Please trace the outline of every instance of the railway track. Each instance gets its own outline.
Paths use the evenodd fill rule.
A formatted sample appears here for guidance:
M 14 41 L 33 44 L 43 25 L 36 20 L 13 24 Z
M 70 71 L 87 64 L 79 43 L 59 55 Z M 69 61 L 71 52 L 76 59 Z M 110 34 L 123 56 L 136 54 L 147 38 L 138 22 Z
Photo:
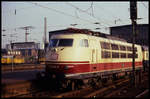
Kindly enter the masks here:
M 45 79 L 41 80 L 43 81 L 35 79 L 34 80 L 26 81 L 18 82 L 18 83 L 2 84 L 2 98 L 18 97 L 22 97 L 20 98 L 25 97 L 46 97 L 47 94 L 49 96 L 54 95 L 57 93 L 60 93 L 52 89 L 47 85 L 49 85 L 49 81 L 48 81 Z
M 124 97 L 126 92 L 127 93 L 134 90 L 129 89 L 132 88 L 129 83 L 130 79 L 128 78 L 124 79 L 120 79 L 111 83 L 112 84 L 108 83 L 104 84 L 103 87 L 99 88 L 95 88 L 89 87 L 83 89 L 72 91 L 67 92 L 61 91 L 52 90 L 52 89 L 46 87 L 48 86 L 42 80 L 42 83 L 36 80 L 32 81 L 28 81 L 16 84 L 4 85 L 2 85 L 2 98 L 13 97 L 50 97 L 54 98 L 73 97 L 82 97 L 86 98 L 97 97 Z M 143 82 L 148 82 L 147 79 L 148 74 L 144 73 L 142 77 L 143 79 L 141 83 L 143 84 L 141 85 L 147 85 Z M 144 87 L 141 86 L 141 88 L 138 88 L 136 89 L 141 91 L 137 91 L 139 92 L 135 94 L 135 96 L 139 97 L 141 96 L 137 94 L 143 93 L 145 89 L 142 90 L 142 88 L 148 88 L 148 86 Z M 41 88 L 39 88 L 42 84 L 44 87 L 44 83 L 45 85 L 46 90 Z
M 115 97 L 115 98 L 118 97 L 116 98 L 121 97 L 130 97 L 135 98 L 135 96 L 142 92 L 144 91 L 142 90 L 144 90 L 149 87 L 148 86 L 143 85 L 147 83 L 143 83 L 148 81 L 146 80 L 144 80 L 140 83 L 142 84 L 144 84 L 139 87 L 137 85 L 136 89 L 135 87 L 132 86 L 134 85 L 129 84 L 122 86 L 119 88 L 118 88 L 111 90 L 111 92 L 103 96 L 104 98 Z
M 2 84 L 2 98 L 14 97 L 19 95 L 31 93 L 33 90 L 34 92 L 34 88 L 33 88 L 35 84 L 36 81 L 32 80 L 34 81 L 25 81 L 16 83 L 6 84 Z
M 25 70 L 29 70 L 40 69 L 44 69 L 45 67 L 45 65 L 43 64 L 20 64 L 16 65 L 12 65 L 14 66 L 10 65 L 2 65 L 2 69 L 1 67 L 2 72 L 14 71 Z
M 143 88 L 148 88 L 148 86 L 142 86 L 135 88 L 130 84 L 130 80 L 129 78 L 127 79 L 121 79 L 116 81 L 111 84 L 108 84 L 104 85 L 105 87 L 99 89 L 87 88 L 79 90 L 63 93 L 59 94 L 55 96 L 51 96 L 54 98 L 63 98 L 80 97 L 86 98 L 105 97 L 107 98 L 112 97 L 134 97 L 140 93 L 145 89 Z M 139 84 L 145 85 L 149 85 L 146 83 L 143 82 L 148 82 L 146 78 L 148 78 L 144 76 L 147 76 L 147 74 L 143 74 L 143 77 L 144 75 L 142 82 Z M 133 91 L 135 91 L 136 89 L 136 92 L 133 93 Z
M 146 72 L 143 76 L 143 80 L 140 82 L 139 83 L 138 79 L 136 81 L 136 87 L 133 86 L 130 82 L 129 80 L 128 82 L 123 84 L 122 82 L 122 85 L 120 81 L 120 85 L 115 87 L 116 88 L 113 88 L 107 91 L 103 92 L 103 94 L 99 94 L 98 92 L 97 96 L 95 95 L 95 97 L 100 97 L 109 98 L 111 97 L 116 98 L 122 98 L 126 97 L 127 98 L 131 97 L 129 98 L 134 98 L 138 96 L 140 97 L 139 93 L 140 94 L 141 93 L 148 88 L 149 88 L 148 79 L 147 80 L 148 76 Z M 90 95 L 93 96 L 94 96 L 94 95 Z M 137 76 L 136 79 L 137 78 L 138 78 Z
M 29 96 L 34 93 L 38 93 L 43 91 L 45 87 L 46 89 L 47 85 L 43 85 L 45 84 L 43 79 L 43 81 L 40 81 L 36 79 L 33 80 L 23 81 L 22 81 L 15 83 L 2 84 L 2 92 L 1 90 L 2 94 L 2 98 L 16 97 L 25 96 Z
M 106 91 L 114 88 L 117 86 L 129 81 L 129 79 L 124 80 L 123 79 L 119 80 L 118 80 L 114 82 L 110 85 L 108 84 L 103 85 L 108 87 L 102 87 L 104 88 L 97 89 L 90 87 L 79 90 L 77 90 L 69 92 L 59 94 L 55 96 L 51 96 L 54 98 L 61 98 L 68 97 L 66 98 L 71 97 L 82 97 L 86 98 L 95 97 L 96 95 L 101 93 L 101 94 Z
M 149 90 L 150 89 L 147 89 L 145 90 L 136 96 L 136 98 L 141 98 L 143 95 L 148 94 Z

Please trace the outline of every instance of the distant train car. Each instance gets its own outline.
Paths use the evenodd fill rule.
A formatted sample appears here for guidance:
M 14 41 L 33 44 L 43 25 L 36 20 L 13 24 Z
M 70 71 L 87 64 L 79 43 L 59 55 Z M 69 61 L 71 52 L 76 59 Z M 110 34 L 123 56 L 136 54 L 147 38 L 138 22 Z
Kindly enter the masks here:
M 1 57 L 1 63 L 3 64 L 7 63 L 7 58 Z
M 14 63 L 17 64 L 25 63 L 25 62 L 24 58 L 14 58 Z
M 2 56 L 1 59 L 1 63 L 4 64 L 9 64 L 13 62 L 13 56 L 7 55 L 9 56 L 6 55 L 4 56 Z
M 1 61 L 2 64 L 12 64 L 13 63 L 14 64 L 18 64 L 25 63 L 25 62 L 24 58 L 17 58 L 11 55 L 5 55 L 7 56 L 2 56 Z
M 4 64 L 13 64 L 11 63 L 16 64 L 24 64 L 28 62 L 25 61 L 25 57 L 15 57 L 8 55 L 10 56 L 2 56 L 1 59 L 1 63 Z M 45 61 L 45 56 L 41 56 L 43 57 L 39 57 L 38 60 L 31 60 L 30 64 L 31 63 L 37 63 L 35 62 L 44 63 Z

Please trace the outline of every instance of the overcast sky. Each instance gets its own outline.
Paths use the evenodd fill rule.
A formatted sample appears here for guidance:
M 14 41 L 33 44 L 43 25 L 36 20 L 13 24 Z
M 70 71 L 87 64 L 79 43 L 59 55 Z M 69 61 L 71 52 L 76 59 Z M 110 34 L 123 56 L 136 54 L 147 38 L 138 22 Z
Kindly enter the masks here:
M 65 29 L 69 27 L 82 28 L 90 29 L 94 31 L 104 32 L 105 33 L 109 34 L 109 27 L 116 26 L 124 25 L 128 25 L 131 24 L 130 15 L 130 3 L 126 1 L 122 2 L 112 2 L 114 1 L 108 2 L 97 2 L 99 1 L 93 2 L 53 2 L 55 1 L 47 2 L 12 2 L 4 1 L 0 4 L 2 5 L 1 13 L 2 30 L 6 30 L 2 32 L 2 48 L 4 48 L 6 44 L 10 43 L 11 39 L 14 42 L 24 42 L 25 40 L 25 30 L 19 28 L 22 27 L 30 26 L 35 27 L 29 30 L 28 41 L 34 41 L 42 44 L 43 40 L 44 32 L 44 17 L 48 18 L 47 19 L 47 40 L 48 38 L 48 32 L 61 29 Z M 139 24 L 149 24 L 149 17 L 148 19 L 149 11 L 149 2 L 143 1 L 145 2 L 137 2 L 137 8 L 138 18 L 142 18 L 141 20 L 137 20 L 138 25 Z M 71 26 L 71 24 L 78 24 L 75 26 Z M 93 23 L 97 22 L 100 24 L 95 24 Z M 100 28 L 101 29 L 96 29 L 96 28 Z M 12 37 L 10 36 L 13 35 Z

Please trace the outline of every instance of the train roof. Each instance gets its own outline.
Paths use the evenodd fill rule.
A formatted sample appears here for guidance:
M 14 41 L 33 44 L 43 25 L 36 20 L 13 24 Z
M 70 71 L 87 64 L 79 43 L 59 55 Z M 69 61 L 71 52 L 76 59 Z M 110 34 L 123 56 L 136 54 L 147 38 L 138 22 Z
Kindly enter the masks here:
M 66 29 L 61 30 L 51 31 L 49 32 L 49 36 L 60 34 L 83 34 L 93 36 L 107 38 L 108 39 L 120 41 L 127 42 L 125 39 L 116 37 L 114 36 L 108 35 L 110 34 L 106 34 L 99 32 L 95 32 L 88 29 L 82 29 L 72 28 L 68 28 Z
M 112 43 L 117 44 L 121 44 L 122 45 L 123 44 L 129 46 L 131 46 L 132 43 L 130 43 L 120 40 L 112 39 L 101 37 L 94 36 L 84 34 L 78 33 L 77 34 L 71 33 L 58 33 L 60 34 L 56 34 L 52 35 L 51 39 L 55 39 L 58 38 L 56 39 L 63 38 L 81 38 L 88 39 L 89 37 L 90 36 L 91 39 L 97 39 L 104 42 Z M 135 46 L 140 46 L 137 44 L 135 44 Z
M 74 38 L 88 38 L 88 36 L 89 36 L 94 39 L 95 38 L 102 40 L 101 41 L 113 43 L 119 44 L 123 44 L 131 46 L 132 43 L 126 41 L 126 40 L 113 36 L 106 34 L 101 34 L 98 36 L 92 35 L 89 33 L 84 33 L 80 31 L 76 31 L 75 33 L 75 31 L 71 32 L 67 30 L 57 30 L 59 31 L 55 31 L 49 32 L 49 36 L 51 37 L 52 35 L 52 39 L 55 38 L 62 38 L 62 34 L 63 36 L 65 38 L 71 37 Z M 141 45 L 135 44 L 135 46 L 139 46 Z M 63 35 L 68 35 L 66 36 Z

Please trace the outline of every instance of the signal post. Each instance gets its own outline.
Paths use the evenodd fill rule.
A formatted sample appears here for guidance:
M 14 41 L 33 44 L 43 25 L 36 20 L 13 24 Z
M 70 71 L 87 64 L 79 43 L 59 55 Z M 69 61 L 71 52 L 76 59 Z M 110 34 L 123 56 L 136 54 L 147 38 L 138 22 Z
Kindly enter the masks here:
M 132 35 L 133 33 L 132 38 L 132 57 L 133 55 L 132 60 L 132 74 L 131 78 L 132 76 L 131 80 L 133 81 L 131 81 L 135 88 L 136 86 L 136 79 L 135 75 L 136 77 L 135 70 L 135 48 L 134 50 L 135 43 L 136 29 L 137 31 L 136 25 L 137 27 L 136 19 L 137 21 L 137 2 L 135 1 L 130 1 L 130 16 L 132 23 L 132 27 L 133 25 L 132 32 L 133 32 Z

